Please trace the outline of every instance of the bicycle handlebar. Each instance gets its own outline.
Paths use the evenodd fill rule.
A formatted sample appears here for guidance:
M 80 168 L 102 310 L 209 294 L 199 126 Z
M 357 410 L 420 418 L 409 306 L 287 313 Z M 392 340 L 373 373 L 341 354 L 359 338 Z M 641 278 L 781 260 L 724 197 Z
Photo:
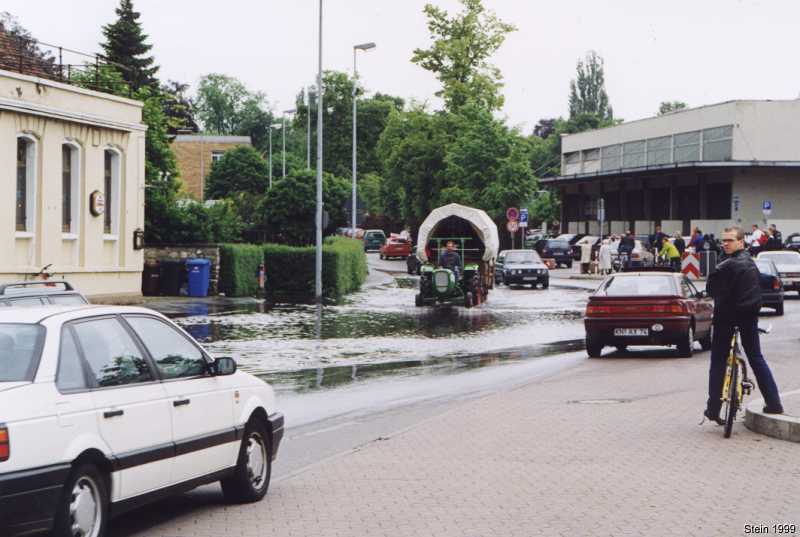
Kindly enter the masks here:
M 766 328 L 763 328 L 759 326 L 758 329 L 759 333 L 765 334 L 769 334 L 772 330 L 772 324 L 768 324 Z

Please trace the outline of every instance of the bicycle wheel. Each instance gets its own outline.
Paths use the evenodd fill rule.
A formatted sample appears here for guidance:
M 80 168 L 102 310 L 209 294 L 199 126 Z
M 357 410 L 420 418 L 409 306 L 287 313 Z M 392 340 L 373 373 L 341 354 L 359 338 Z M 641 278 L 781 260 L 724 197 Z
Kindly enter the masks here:
M 728 439 L 731 435 L 734 422 L 738 407 L 738 393 L 737 389 L 739 382 L 739 366 L 737 362 L 732 369 L 730 381 L 727 395 L 728 399 L 726 407 L 724 431 L 724 437 Z

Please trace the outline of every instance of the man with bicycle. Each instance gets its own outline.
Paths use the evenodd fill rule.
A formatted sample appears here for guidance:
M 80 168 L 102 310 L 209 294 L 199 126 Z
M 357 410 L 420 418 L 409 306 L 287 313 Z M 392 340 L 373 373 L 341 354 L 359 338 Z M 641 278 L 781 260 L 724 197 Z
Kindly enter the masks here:
M 764 413 L 782 414 L 783 410 L 778 389 L 770 369 L 761 352 L 757 318 L 761 307 L 761 293 L 759 283 L 759 270 L 745 249 L 744 232 L 740 227 L 735 226 L 724 229 L 722 242 L 726 257 L 708 278 L 707 291 L 714 299 L 713 335 L 709 376 L 709 396 L 704 416 L 721 425 L 725 423 L 719 417 L 721 406 L 721 396 L 727 360 L 734 330 L 738 327 L 742 344 L 766 404 Z

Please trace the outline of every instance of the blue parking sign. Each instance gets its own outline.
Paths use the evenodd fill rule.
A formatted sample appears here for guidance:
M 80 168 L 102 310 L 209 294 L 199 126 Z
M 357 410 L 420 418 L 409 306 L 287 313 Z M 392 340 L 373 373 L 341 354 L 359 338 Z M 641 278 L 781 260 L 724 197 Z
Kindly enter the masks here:
M 763 201 L 762 210 L 766 211 L 770 211 L 772 208 L 772 201 L 770 200 L 765 200 Z
M 520 227 L 527 227 L 528 221 L 528 209 L 526 208 L 521 208 L 520 210 L 519 219 L 519 223 Z

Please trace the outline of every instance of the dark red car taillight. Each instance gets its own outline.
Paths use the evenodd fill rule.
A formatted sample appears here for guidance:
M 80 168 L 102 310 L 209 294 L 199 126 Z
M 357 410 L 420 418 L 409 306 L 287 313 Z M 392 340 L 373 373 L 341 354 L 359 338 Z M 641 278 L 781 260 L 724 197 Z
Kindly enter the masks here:
M 648 305 L 588 305 L 586 309 L 586 315 L 602 315 L 625 314 L 657 313 L 666 314 L 679 314 L 686 313 L 686 308 L 684 304 L 680 302 L 673 302 L 675 303 Z
M 10 439 L 8 430 L 6 426 L 0 425 L 0 462 L 7 461 L 10 457 Z
M 773 278 L 773 290 L 780 290 L 782 287 L 782 283 L 779 278 Z

